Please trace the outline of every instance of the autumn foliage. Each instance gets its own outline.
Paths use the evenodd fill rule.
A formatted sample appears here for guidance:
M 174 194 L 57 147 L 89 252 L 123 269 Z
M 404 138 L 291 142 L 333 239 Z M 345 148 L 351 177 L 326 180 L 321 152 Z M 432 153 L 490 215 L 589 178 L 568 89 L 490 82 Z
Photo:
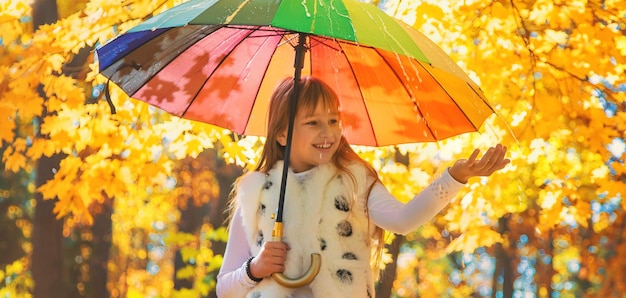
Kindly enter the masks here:
M 439 216 L 407 237 L 390 236 L 386 260 L 398 266 L 388 266 L 379 286 L 388 285 L 394 297 L 416 297 L 521 295 L 579 297 L 625 296 L 626 218 L 626 1 L 405 1 L 396 0 L 373 3 L 425 33 L 455 59 L 485 91 L 496 112 L 478 132 L 435 143 L 407 145 L 390 148 L 357 148 L 358 152 L 379 170 L 382 180 L 399 199 L 408 200 L 456 159 L 469 156 L 473 148 L 486 148 L 500 142 L 508 146 L 512 163 L 490 179 L 473 179 Z M 212 295 L 226 237 L 224 211 L 229 187 L 239 170 L 253 166 L 262 140 L 234 135 L 225 129 L 177 118 L 130 98 L 113 85 L 110 96 L 118 112 L 113 115 L 103 96 L 106 80 L 98 74 L 93 49 L 149 17 L 183 1 L 145 0 L 121 1 L 13 0 L 0 2 L 0 138 L 3 170 L 0 178 L 0 296 L 31 295 L 45 282 L 36 279 L 37 232 L 48 228 L 38 220 L 43 202 L 54 203 L 47 214 L 61 223 L 59 268 L 44 268 L 59 273 L 61 292 L 58 297 L 95 295 L 101 287 L 112 297 L 199 297 Z

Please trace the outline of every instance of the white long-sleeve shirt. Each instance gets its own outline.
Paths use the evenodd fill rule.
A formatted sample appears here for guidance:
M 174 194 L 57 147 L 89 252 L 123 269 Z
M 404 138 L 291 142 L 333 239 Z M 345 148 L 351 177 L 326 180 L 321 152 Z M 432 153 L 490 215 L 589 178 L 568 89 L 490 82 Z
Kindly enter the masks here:
M 460 190 L 465 185 L 453 179 L 447 170 L 442 175 L 406 204 L 397 200 L 381 183 L 376 183 L 368 196 L 368 210 L 371 221 L 382 229 L 395 233 L 404 235 L 416 229 L 439 213 Z M 216 292 L 218 297 L 227 298 L 237 298 L 244 297 L 250 289 L 257 284 L 247 276 L 244 263 L 251 256 L 251 250 L 247 243 L 240 210 L 236 209 L 231 221 L 229 235 L 222 266 L 218 275 Z M 307 297 L 311 294 L 308 290 L 304 289 L 295 295 L 298 297 Z M 306 175 L 305 171 L 295 175 Z

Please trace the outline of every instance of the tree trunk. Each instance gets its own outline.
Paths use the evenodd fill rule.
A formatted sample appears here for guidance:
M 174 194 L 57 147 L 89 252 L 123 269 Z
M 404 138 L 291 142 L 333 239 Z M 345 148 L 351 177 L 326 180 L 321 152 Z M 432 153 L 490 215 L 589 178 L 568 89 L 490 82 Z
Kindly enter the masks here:
M 63 249 L 62 236 L 63 222 L 57 219 L 53 211 L 55 200 L 44 200 L 41 193 L 35 192 L 36 205 L 33 223 L 32 246 L 33 244 L 32 257 L 32 274 L 34 282 L 34 288 L 33 297 L 37 298 L 41 297 L 48 298 L 64 298 L 68 296 L 64 294 L 63 281 Z M 49 158 L 44 156 L 38 161 L 37 170 L 36 187 L 38 188 L 54 176 L 52 169 L 57 168 L 62 157 L 58 154 Z
M 623 279 L 621 275 L 624 271 L 625 267 L 623 261 L 624 253 L 620 251 L 623 247 L 622 243 L 624 242 L 626 227 L 626 219 L 623 215 L 623 212 L 618 212 L 623 216 L 618 216 L 613 229 L 606 234 L 612 238 L 606 246 L 606 263 L 605 267 L 609 276 L 602 283 L 600 290 L 600 297 L 617 297 L 621 296 L 624 297 L 624 290 Z M 620 264 L 616 266 L 612 264 Z
M 388 252 L 392 255 L 392 262 L 387 265 L 381 274 L 380 280 L 376 287 L 376 297 L 382 298 L 386 298 L 390 297 L 393 289 L 393 283 L 396 279 L 397 267 L 397 260 L 400 249 L 406 241 L 405 237 L 401 235 L 397 235 L 394 239 L 391 244 L 387 245 Z M 401 154 L 400 152 L 396 150 L 394 156 L 394 161 L 398 163 L 408 167 L 410 162 L 408 154 L 406 155 Z
M 217 228 L 227 223 L 228 213 L 226 212 L 229 201 L 229 196 L 236 179 L 243 174 L 243 169 L 237 165 L 227 164 L 220 158 L 216 156 L 216 165 L 215 174 L 220 190 L 218 200 L 209 201 L 208 216 L 209 222 L 212 226 Z M 215 255 L 224 255 L 226 243 L 219 241 L 211 241 L 211 247 Z M 211 291 L 207 297 L 210 298 L 217 298 L 215 291 Z M 215 279 L 218 273 L 214 273 Z
M 186 166 L 193 176 L 199 176 L 201 172 L 210 171 L 213 173 L 215 179 L 212 183 L 218 182 L 219 192 L 216 197 L 212 197 L 209 202 L 200 206 L 194 206 L 191 202 L 193 198 L 187 198 L 189 203 L 187 208 L 181 210 L 181 217 L 178 228 L 179 231 L 196 235 L 198 234 L 203 224 L 207 222 L 213 227 L 217 228 L 226 224 L 227 215 L 226 210 L 228 203 L 230 192 L 235 179 L 243 173 L 243 169 L 239 166 L 226 164 L 217 154 L 216 150 L 207 150 L 201 154 L 194 160 L 189 159 L 189 165 Z M 181 280 L 174 277 L 175 282 L 174 286 L 176 290 L 180 290 L 184 288 L 193 288 L 193 280 L 189 279 Z M 215 255 L 223 254 L 225 250 L 225 243 L 217 241 L 211 241 L 211 248 Z M 183 260 L 179 251 L 176 250 L 174 275 L 180 269 L 187 265 Z M 213 290 L 207 297 L 216 297 L 215 292 Z M 212 275 L 214 280 L 217 273 L 213 272 L 207 272 L 207 274 Z M 194 187 L 199 182 L 192 182 L 188 187 Z
M 406 240 L 404 236 L 400 235 L 396 235 L 394 239 L 391 244 L 387 246 L 388 251 L 392 256 L 393 261 L 387 265 L 381 274 L 381 277 L 377 286 L 376 287 L 376 297 L 381 298 L 386 298 L 391 297 L 391 293 L 393 289 L 393 283 L 396 279 L 397 267 L 397 260 L 400 249 Z
M 552 285 L 552 279 L 556 273 L 553 265 L 554 257 L 554 235 L 555 231 L 551 229 L 545 233 L 545 238 L 543 235 L 537 240 L 538 245 L 537 250 L 543 249 L 544 253 L 542 254 L 537 253 L 536 270 L 536 274 L 535 281 L 537 285 L 536 297 L 542 298 L 551 297 L 553 292 Z M 542 259 L 547 257 L 551 260 L 547 263 Z M 538 215 L 537 217 L 536 216 L 538 222 Z
M 229 201 L 229 196 L 236 179 L 243 174 L 243 169 L 237 165 L 231 164 L 227 164 L 222 160 L 216 157 L 216 163 L 215 174 L 220 190 L 218 200 L 209 201 L 208 216 L 209 223 L 216 228 L 227 224 L 228 217 L 228 213 L 226 212 Z M 219 241 L 212 241 L 212 249 L 215 254 L 223 254 L 225 251 L 226 243 Z
M 512 260 L 506 248 L 500 243 L 495 244 L 495 251 L 496 263 L 494 272 L 493 283 L 492 297 L 502 297 L 506 298 L 513 297 L 513 290 L 514 292 L 513 282 L 514 274 L 512 266 Z M 504 235 L 509 231 L 508 224 L 510 215 L 505 215 L 499 219 L 499 234 Z M 502 282 L 501 287 L 498 281 L 499 277 L 502 277 Z M 500 291 L 502 295 L 497 295 Z
M 206 214 L 206 203 L 200 206 L 196 206 L 189 204 L 186 209 L 179 210 L 181 213 L 178 225 L 178 231 L 180 232 L 197 235 L 201 227 L 203 214 Z M 178 248 L 175 255 L 174 286 L 174 290 L 180 290 L 184 288 L 193 289 L 193 278 L 181 279 L 176 278 L 176 272 L 186 266 L 187 264 L 182 258 L 181 252 Z M 190 203 L 192 200 L 190 197 L 189 199 Z
M 65 266 L 63 258 L 65 248 L 63 244 L 63 220 L 57 220 L 53 211 L 56 200 L 43 200 L 41 193 L 36 193 L 35 196 L 37 204 L 33 221 L 33 231 L 32 242 L 33 246 L 32 259 L 32 270 L 35 286 L 34 297 L 66 297 L 72 293 L 76 294 L 75 279 L 76 272 L 70 272 L 73 266 Z M 52 24 L 58 20 L 57 0 L 36 0 L 33 4 L 33 23 L 35 32 L 41 25 Z M 49 158 L 45 156 L 38 160 L 36 186 L 38 188 L 54 177 L 54 169 L 58 169 L 61 161 L 66 155 L 58 154 Z M 84 66 L 91 52 L 92 48 L 83 48 L 68 64 L 64 65 L 63 74 L 76 78 L 84 74 Z M 99 260 L 103 257 L 108 259 L 108 249 L 111 243 L 110 228 L 109 235 L 94 235 L 96 241 L 108 238 L 108 245 L 104 242 L 97 242 L 93 257 Z M 91 279 L 94 286 L 94 281 L 99 281 L 103 283 L 95 287 L 97 294 L 102 289 L 106 289 L 106 260 L 103 268 L 91 266 L 91 270 L 96 270 L 95 275 L 97 279 Z M 40 87 L 39 95 L 47 101 L 45 94 Z M 45 105 L 41 119 L 45 118 L 48 112 Z M 63 288 L 66 283 L 73 284 L 67 288 Z M 108 225 L 111 226 L 109 211 Z M 69 256 L 70 262 L 73 262 L 73 256 Z M 37 135 L 42 139 L 48 136 Z M 104 250 L 103 256 L 98 254 Z M 106 222 L 99 225 L 107 226 Z
M 593 282 L 589 278 L 589 268 L 590 262 L 594 262 L 595 258 L 595 254 L 590 254 L 588 249 L 591 245 L 591 240 L 593 237 L 594 232 L 593 228 L 593 221 L 590 216 L 587 220 L 587 227 L 581 226 L 578 227 L 577 247 L 581 248 L 580 256 L 579 269 L 577 273 L 573 278 L 573 281 L 578 285 L 579 293 L 584 296 L 593 286 Z
M 41 193 L 35 192 L 36 206 L 33 223 L 32 245 L 33 245 L 31 270 L 34 282 L 33 296 L 36 298 L 41 297 L 51 298 L 58 297 L 66 297 L 63 291 L 63 253 L 62 236 L 63 222 L 57 219 L 53 211 L 55 200 L 44 200 Z M 34 30 L 38 29 L 40 25 L 55 23 L 58 18 L 56 0 L 36 0 L 33 5 L 33 20 Z M 42 157 L 37 164 L 36 189 L 54 177 L 54 169 L 58 168 L 63 155 L 55 155 L 51 157 Z M 42 117 L 43 119 L 47 113 L 45 105 Z M 43 93 L 40 89 L 40 94 L 45 98 Z M 46 137 L 40 135 L 37 137 Z
M 93 239 L 91 245 L 92 249 L 92 253 L 90 257 L 90 287 L 91 292 L 89 297 L 96 298 L 105 298 L 109 297 L 107 288 L 108 274 L 108 263 L 112 241 L 112 222 L 111 217 L 113 210 L 113 200 L 111 199 L 98 206 L 100 210 L 94 210 L 94 222 L 92 228 Z
M 497 258 L 497 256 L 499 256 L 502 249 L 502 245 L 500 243 L 496 243 L 494 246 L 494 256 L 496 257 L 494 267 L 494 272 L 492 278 L 492 285 L 491 298 L 496 298 L 500 288 L 499 285 L 499 278 L 501 270 L 502 265 L 502 261 Z

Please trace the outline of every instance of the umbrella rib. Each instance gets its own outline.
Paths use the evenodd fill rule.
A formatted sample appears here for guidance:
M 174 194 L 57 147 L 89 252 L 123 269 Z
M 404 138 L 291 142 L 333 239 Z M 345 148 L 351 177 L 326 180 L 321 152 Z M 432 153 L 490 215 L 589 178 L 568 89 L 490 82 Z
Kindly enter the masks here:
M 440 81 L 435 79 L 434 81 L 438 84 L 445 93 L 452 99 L 452 101 L 457 107 L 466 117 L 468 121 L 477 132 L 479 129 L 467 115 L 454 99 L 454 98 L 448 91 L 446 87 L 442 85 Z M 465 82 L 468 86 L 489 108 L 493 112 L 495 112 L 489 103 L 484 100 L 469 84 L 468 82 Z M 428 129 L 435 138 L 437 140 L 439 140 L 435 136 L 434 132 L 428 122 L 429 121 L 424 121 Z M 429 71 L 427 67 L 422 67 L 431 77 L 436 78 L 431 71 Z M 421 115 L 423 116 L 421 110 L 417 104 L 416 107 Z M 389 65 L 389 64 L 382 54 L 381 56 L 385 62 Z M 380 55 L 379 49 L 375 49 L 379 54 Z M 429 63 L 427 64 L 434 68 L 432 64 Z M 398 78 L 398 76 L 394 71 L 394 73 Z M 411 93 L 407 88 L 407 92 Z M 417 63 L 421 63 L 418 60 Z
M 401 83 L 401 84 L 407 93 L 408 94 L 410 94 L 413 101 L 414 105 L 418 112 L 424 120 L 424 122 L 428 130 L 435 140 L 437 140 L 436 135 L 430 124 L 426 119 L 422 110 L 415 100 L 417 100 L 415 96 L 410 89 L 406 87 L 401 78 L 396 71 L 392 71 L 396 77 Z M 388 66 L 390 69 L 394 69 L 391 65 L 387 60 L 384 55 L 382 55 L 379 49 L 375 48 L 374 49 L 382 59 Z M 447 91 L 445 92 L 449 95 Z
M 120 68 L 131 66 L 137 70 L 143 69 L 143 64 L 138 64 L 134 59 L 130 65 L 122 65 L 116 69 L 114 73 L 111 76 L 111 78 L 117 74 L 122 69 Z M 176 59 L 171 59 L 168 62 L 163 64 L 159 71 L 157 71 L 146 77 L 145 82 L 148 82 L 154 78 L 158 73 L 161 70 L 174 61 Z M 162 37 L 166 34 L 179 28 L 174 27 L 166 30 L 160 34 L 154 36 L 147 41 L 147 42 L 155 40 Z M 216 27 L 213 24 L 208 26 L 201 26 L 205 28 L 198 30 L 202 34 L 206 31 L 211 31 L 210 33 L 215 32 L 212 28 Z M 141 47 L 136 47 L 131 51 L 123 56 L 123 58 L 127 58 L 133 54 L 137 51 L 139 51 Z M 192 47 L 195 42 L 190 42 L 184 47 L 180 46 L 184 51 Z M 132 97 L 138 92 L 140 88 L 139 88 L 127 94 Z M 163 52 L 162 55 L 167 56 L 167 52 Z M 153 59 L 157 60 L 161 61 L 161 59 Z M 125 83 L 124 81 L 119 83 Z
M 225 55 L 223 56 L 217 65 L 212 71 L 210 75 L 207 75 L 204 81 L 201 86 L 195 93 L 191 100 L 185 109 L 181 114 L 181 117 L 185 117 L 184 116 L 188 111 L 198 97 L 199 93 L 203 90 L 203 88 L 215 72 L 230 55 L 231 55 L 232 51 L 230 51 Z M 241 44 L 248 36 L 254 32 L 256 31 L 250 28 L 248 35 L 246 35 L 246 37 L 240 39 L 238 42 L 233 48 L 235 48 Z
M 360 44 L 353 42 L 341 39 L 331 38 L 320 38 L 323 36 L 310 36 L 310 39 L 317 41 L 317 43 L 321 44 L 328 47 L 333 50 L 338 51 L 343 51 L 343 49 L 339 48 L 333 46 L 328 44 L 326 41 L 331 39 L 336 41 L 339 44 L 345 44 L 355 46 L 359 46 L 357 47 L 364 48 L 376 49 L 378 48 L 372 46 Z M 311 42 L 311 47 L 313 46 Z
M 260 83 L 255 93 L 254 100 L 254 101 L 247 117 L 246 118 L 246 122 L 244 126 L 244 131 L 246 130 L 251 119 L 252 113 L 254 109 L 254 105 L 258 96 L 261 87 L 260 87 L 262 83 Z M 267 75 L 267 70 L 278 48 L 278 46 L 275 46 L 273 50 L 271 57 L 267 64 L 267 66 L 260 81 L 261 82 L 265 81 L 265 79 Z M 286 36 L 284 35 L 291 34 L 287 31 L 283 31 L 284 33 L 281 38 L 282 39 Z M 274 36 L 276 35 L 271 35 Z
M 319 38 L 318 37 L 320 36 L 310 36 L 309 38 L 312 40 L 317 41 L 318 44 L 321 44 L 330 48 L 336 51 L 342 51 L 342 49 L 339 49 L 333 46 L 326 43 L 325 40 L 328 40 L 328 38 L 323 38 L 325 39 Z M 345 42 L 341 40 L 337 40 L 339 44 L 341 44 Z M 313 47 L 313 43 L 311 41 L 311 46 L 309 47 Z
M 285 31 L 284 34 L 282 34 L 281 42 L 279 43 L 277 47 L 279 47 L 288 44 L 293 48 L 295 49 L 296 44 L 295 46 L 292 42 L 293 39 L 298 36 L 297 33 L 298 32 Z M 294 37 L 288 37 L 288 35 L 294 35 Z
M 367 115 L 367 117 L 370 128 L 371 129 L 375 144 L 375 146 L 378 146 L 379 142 L 378 143 L 378 139 L 376 136 L 376 132 L 374 129 L 374 125 L 373 125 L 371 116 L 369 111 L 366 106 L 365 108 L 365 112 Z M 348 63 L 348 67 L 349 66 L 353 76 L 358 85 L 358 83 L 357 76 L 351 63 Z M 349 57 L 347 57 L 346 52 L 343 50 L 342 43 L 339 42 L 338 45 L 341 47 L 340 52 L 345 57 L 346 61 L 349 61 Z M 361 93 L 361 98 L 363 98 L 363 102 L 365 106 L 366 104 L 364 95 L 362 92 L 361 88 L 358 88 L 360 95 Z
M 279 28 L 258 25 L 254 26 L 250 25 L 226 25 L 222 27 L 235 29 L 240 30 L 248 30 L 258 32 L 268 32 L 268 35 L 261 35 L 261 34 L 253 36 L 248 36 L 247 38 L 265 37 L 278 36 L 282 36 L 290 34 L 297 34 L 297 31 L 286 30 Z
M 458 104 L 455 100 L 451 100 L 463 114 L 475 130 L 478 131 L 479 129 L 467 115 L 464 111 Z M 452 95 L 449 93 L 447 88 L 446 87 L 442 85 L 440 81 L 435 79 L 434 81 L 435 81 L 448 96 L 453 99 Z M 489 108 L 492 112 L 495 112 L 489 103 L 484 100 L 479 94 L 476 94 Z M 431 71 L 429 71 L 425 66 L 424 69 L 431 77 L 435 78 L 435 77 Z M 471 90 L 475 93 L 477 92 L 471 86 L 470 87 L 468 82 L 465 82 Z M 428 64 L 432 67 L 435 68 L 432 64 Z

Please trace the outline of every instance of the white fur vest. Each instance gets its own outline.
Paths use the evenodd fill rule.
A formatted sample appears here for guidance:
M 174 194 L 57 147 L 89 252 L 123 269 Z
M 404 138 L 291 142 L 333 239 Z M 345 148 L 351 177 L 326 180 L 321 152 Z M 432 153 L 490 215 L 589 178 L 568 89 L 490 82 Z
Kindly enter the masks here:
M 319 253 L 322 257 L 321 271 L 309 287 L 314 297 L 374 297 L 373 275 L 370 264 L 371 250 L 371 235 L 375 228 L 369 222 L 366 210 L 366 172 L 363 166 L 355 164 L 348 167 L 356 179 L 357 189 L 353 187 L 351 178 L 344 173 L 340 173 L 332 164 L 326 164 L 296 176 L 291 170 L 288 175 L 283 215 L 284 228 L 283 235 L 290 248 L 287 255 L 285 276 L 295 278 L 300 276 L 309 269 L 311 253 Z M 258 254 L 263 243 L 271 240 L 274 223 L 273 215 L 277 210 L 283 161 L 277 163 L 269 173 L 251 172 L 241 178 L 237 186 L 236 199 L 242 211 L 243 223 L 252 256 Z M 266 278 L 248 292 L 247 297 L 262 298 L 269 297 L 294 297 L 295 290 L 282 287 L 270 278 Z

